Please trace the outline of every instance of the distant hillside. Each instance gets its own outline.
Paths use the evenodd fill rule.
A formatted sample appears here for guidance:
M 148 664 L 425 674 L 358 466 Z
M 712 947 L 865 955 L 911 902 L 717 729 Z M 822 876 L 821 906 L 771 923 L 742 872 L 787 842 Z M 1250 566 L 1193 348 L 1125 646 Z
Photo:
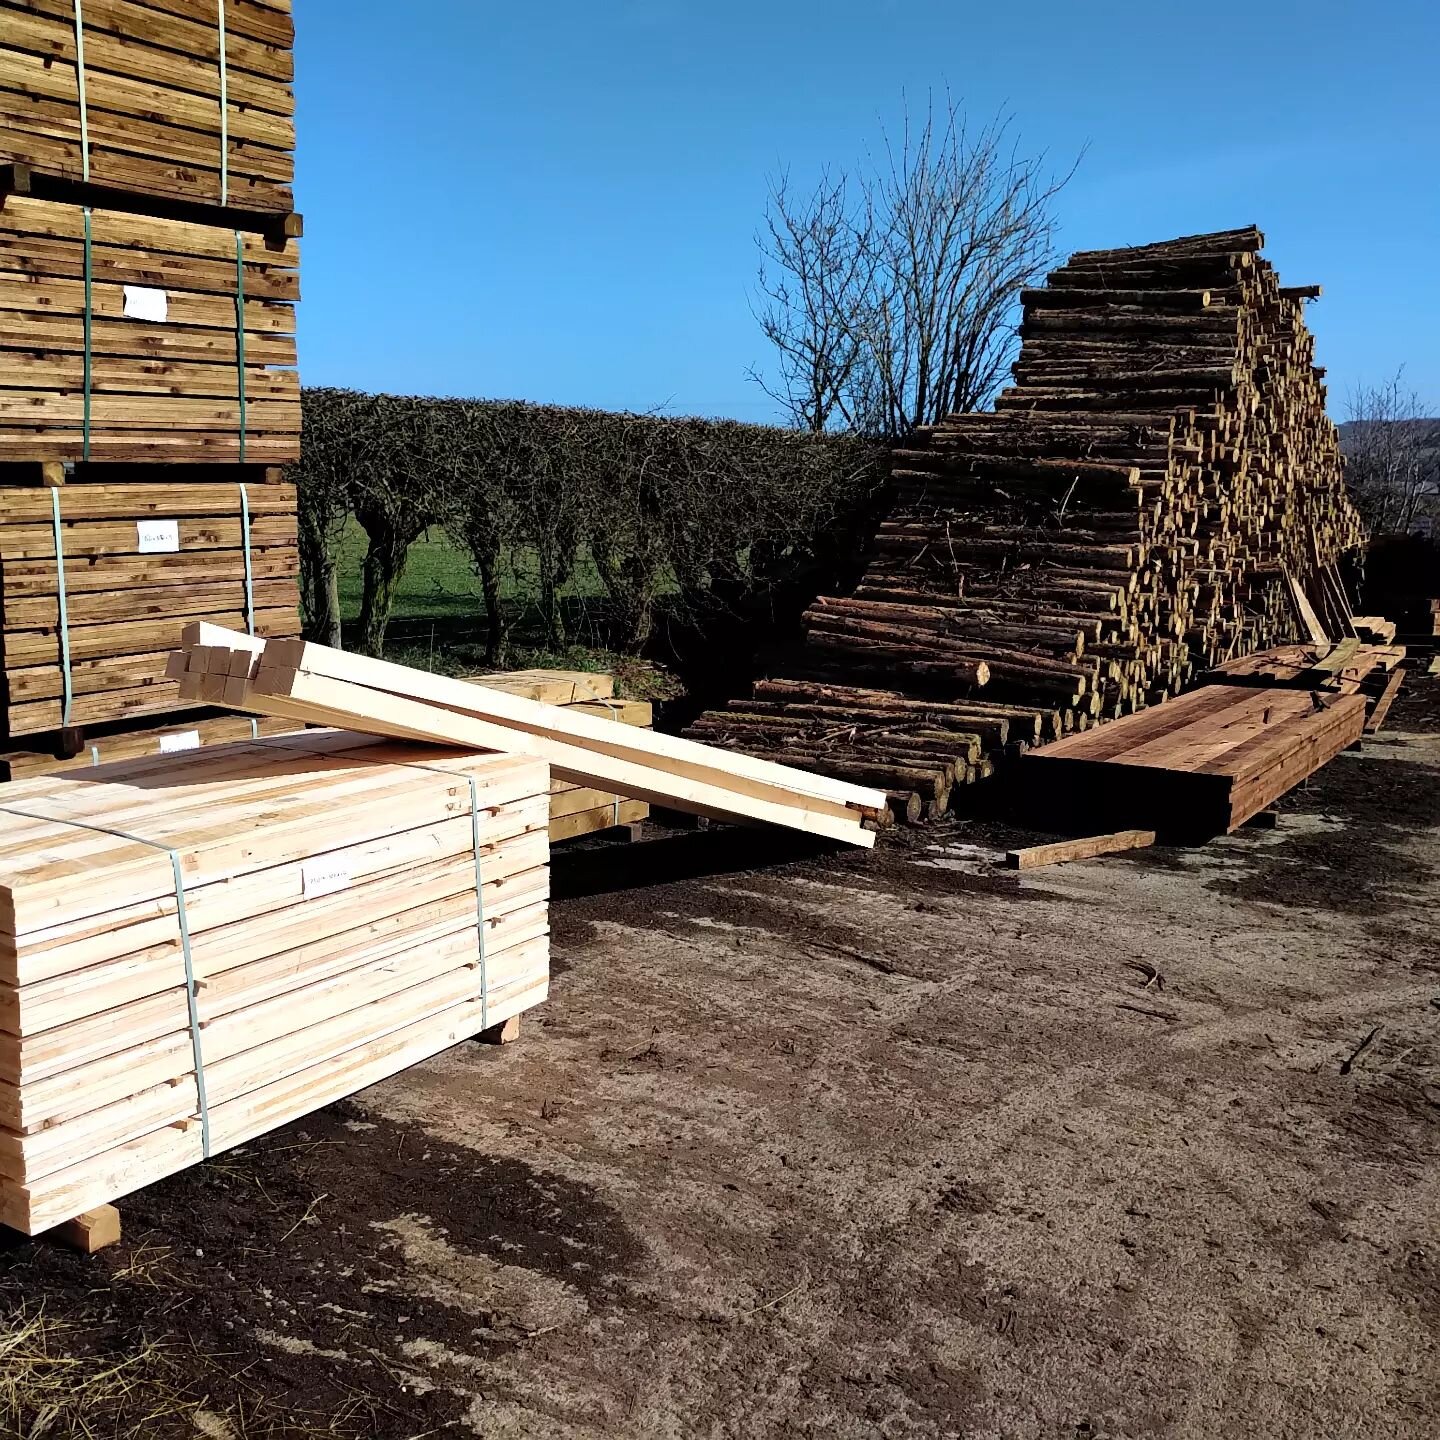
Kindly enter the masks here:
M 1412 436 L 1428 449 L 1440 448 L 1440 417 L 1399 421 L 1373 421 L 1351 420 L 1341 422 L 1338 427 L 1342 448 L 1349 451 L 1364 430 L 1371 427 L 1392 426 L 1408 437 Z

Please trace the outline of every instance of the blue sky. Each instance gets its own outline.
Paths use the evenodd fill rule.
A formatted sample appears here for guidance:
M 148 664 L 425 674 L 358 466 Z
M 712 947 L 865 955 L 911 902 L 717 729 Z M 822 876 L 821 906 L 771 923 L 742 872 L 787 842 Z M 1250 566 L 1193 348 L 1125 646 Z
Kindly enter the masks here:
M 1105 247 L 1257 222 L 1285 284 L 1323 283 L 1326 296 L 1309 310 L 1337 419 L 1354 384 L 1385 380 L 1399 364 L 1434 412 L 1440 400 L 1440 0 L 1258 1 L 1215 11 L 1162 0 L 1037 0 L 1005 6 L 952 0 L 734 0 L 721 4 L 671 0 L 545 0 L 521 6 L 469 0 L 298 0 L 299 201 L 307 226 L 301 361 L 306 382 L 419 393 L 468 394 L 771 421 L 775 408 L 745 375 L 770 359 L 750 311 L 767 178 L 787 167 L 798 182 L 859 154 L 911 99 L 948 87 L 977 119 L 1009 108 L 1026 143 L 1063 166 L 1087 146 L 1079 172 L 1058 200 L 1061 250 Z

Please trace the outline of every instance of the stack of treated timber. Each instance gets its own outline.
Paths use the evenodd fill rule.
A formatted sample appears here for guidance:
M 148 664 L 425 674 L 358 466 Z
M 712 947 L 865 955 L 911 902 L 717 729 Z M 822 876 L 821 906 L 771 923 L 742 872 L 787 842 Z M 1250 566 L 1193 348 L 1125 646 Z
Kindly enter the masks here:
M 297 633 L 296 499 L 281 467 L 298 459 L 301 406 L 295 342 L 301 220 L 293 211 L 293 29 L 290 0 L 0 0 L 0 604 L 4 610 L 0 735 L 27 738 L 35 754 L 63 758 L 104 749 L 138 718 L 173 714 L 179 691 L 162 674 L 177 623 L 203 617 L 269 636 Z
M 1260 232 L 1249 228 L 1126 250 L 1078 253 L 1040 289 L 1026 291 L 1015 386 L 1000 394 L 995 413 L 958 415 L 912 436 L 893 453 L 892 500 L 858 589 L 846 597 L 821 597 L 806 612 L 807 642 L 751 697 L 704 716 L 690 733 L 716 743 L 838 774 L 865 771 L 894 794 L 896 810 L 937 809 L 978 760 L 1130 713 L 1180 692 L 1199 670 L 1302 635 L 1302 605 L 1314 615 L 1314 631 L 1349 617 L 1334 563 L 1362 541 L 1360 521 L 1345 492 L 1338 444 L 1302 311 L 1313 289 L 1287 291 L 1262 255 Z
M 293 24 L 288 0 L 5 0 L 0 0 L 0 162 L 17 162 L 46 177 L 148 196 L 160 201 L 229 206 L 278 216 L 291 212 L 294 165 Z
M 1244 686 L 1205 686 L 1168 703 L 1080 735 L 1073 735 L 1024 755 L 1017 768 L 1021 805 L 1044 826 L 1082 831 L 1131 828 L 1157 831 L 1163 838 L 1190 842 L 1233 830 L 1279 798 L 1362 736 L 1367 713 L 1363 697 L 1292 689 L 1257 689 Z
M 173 654 L 167 672 L 180 683 L 183 697 L 298 723 L 338 725 L 376 735 L 524 754 L 547 760 L 557 778 L 582 787 L 718 819 L 771 824 L 858 846 L 874 845 L 871 826 L 889 817 L 884 792 L 624 724 L 579 709 L 540 703 L 519 695 L 301 641 L 257 639 L 203 622 L 186 626 L 182 648 Z
M 296 365 L 295 306 L 299 294 L 298 243 L 225 228 L 11 195 L 0 198 L 0 464 L 119 461 L 291 463 L 299 457 L 300 397 Z
M 191 617 L 226 623 L 264 635 L 298 634 L 296 499 L 290 484 L 191 483 L 87 484 L 50 489 L 0 489 L 0 601 L 5 689 L 4 730 L 10 736 L 32 735 L 179 709 L 179 690 L 163 673 L 179 625 Z M 227 472 L 218 466 L 201 472 L 220 482 Z
M 11 785 L 0 814 L 0 1224 L 36 1233 L 325 1105 L 543 1001 L 548 985 L 548 772 L 534 759 L 388 743 L 336 732 L 311 732 Z

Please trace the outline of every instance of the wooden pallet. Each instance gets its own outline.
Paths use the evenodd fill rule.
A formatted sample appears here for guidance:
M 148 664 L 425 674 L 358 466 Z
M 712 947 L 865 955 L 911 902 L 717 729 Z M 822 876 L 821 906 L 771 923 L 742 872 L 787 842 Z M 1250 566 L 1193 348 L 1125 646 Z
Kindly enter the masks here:
M 1362 736 L 1366 714 L 1365 698 L 1291 689 L 1209 685 L 1158 707 L 1028 752 L 1017 765 L 1022 804 L 1031 818 L 1051 829 L 1101 830 L 1146 829 L 1174 839 L 1201 839 L 1238 828 Z
M 549 772 L 533 759 L 384 743 L 344 733 L 315 731 L 21 782 L 6 789 L 0 814 L 0 1224 L 35 1234 L 203 1159 L 326 1104 L 464 1038 L 494 1028 L 546 998 Z

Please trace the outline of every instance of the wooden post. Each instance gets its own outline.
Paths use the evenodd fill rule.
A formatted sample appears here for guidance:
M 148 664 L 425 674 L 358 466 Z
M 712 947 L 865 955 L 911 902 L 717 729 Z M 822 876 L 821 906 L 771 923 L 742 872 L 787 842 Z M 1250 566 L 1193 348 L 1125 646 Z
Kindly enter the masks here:
M 1006 866 L 1015 869 L 1032 869 L 1053 864 L 1151 846 L 1155 843 L 1156 835 L 1153 831 L 1129 830 L 1109 834 L 1047 844 L 1009 851 L 1006 856 Z

